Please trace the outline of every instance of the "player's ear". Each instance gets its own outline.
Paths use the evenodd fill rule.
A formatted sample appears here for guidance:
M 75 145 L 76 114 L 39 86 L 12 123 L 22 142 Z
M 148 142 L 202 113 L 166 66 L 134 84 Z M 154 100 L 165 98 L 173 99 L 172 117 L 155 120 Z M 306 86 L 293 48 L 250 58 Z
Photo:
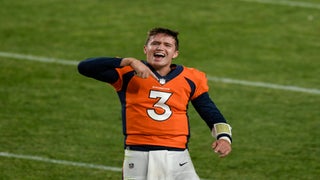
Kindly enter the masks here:
M 144 54 L 148 54 L 147 53 L 146 47 L 147 48 L 144 44 L 144 50 L 143 48 Z
M 174 58 L 178 57 L 179 53 L 179 51 L 177 49 L 174 53 L 173 58 Z

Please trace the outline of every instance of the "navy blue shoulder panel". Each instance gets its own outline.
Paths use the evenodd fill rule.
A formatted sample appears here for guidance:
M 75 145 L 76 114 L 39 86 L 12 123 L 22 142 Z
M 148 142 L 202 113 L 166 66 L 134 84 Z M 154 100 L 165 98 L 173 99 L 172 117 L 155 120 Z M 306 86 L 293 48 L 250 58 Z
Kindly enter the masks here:
M 134 71 L 131 71 L 123 75 L 123 84 L 121 90 L 117 92 L 121 103 L 122 122 L 123 133 L 125 136 L 126 138 L 126 108 L 125 110 L 126 104 L 126 89 L 127 91 L 128 84 L 134 75 Z
M 185 78 L 189 85 L 191 90 L 189 99 L 189 101 L 194 94 L 196 89 L 196 86 L 194 82 L 188 78 L 185 77 Z

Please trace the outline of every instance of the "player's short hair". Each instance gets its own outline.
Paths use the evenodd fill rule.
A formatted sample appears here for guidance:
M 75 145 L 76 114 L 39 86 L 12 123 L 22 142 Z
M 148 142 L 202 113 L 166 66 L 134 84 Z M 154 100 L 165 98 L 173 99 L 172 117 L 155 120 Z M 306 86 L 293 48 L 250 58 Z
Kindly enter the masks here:
M 176 50 L 180 49 L 179 48 L 179 41 L 178 36 L 179 32 L 177 31 L 172 30 L 165 28 L 159 27 L 158 27 L 151 29 L 148 33 L 148 35 L 145 45 L 147 45 L 150 39 L 150 37 L 151 37 L 158 34 L 165 34 L 174 38 L 175 42 Z

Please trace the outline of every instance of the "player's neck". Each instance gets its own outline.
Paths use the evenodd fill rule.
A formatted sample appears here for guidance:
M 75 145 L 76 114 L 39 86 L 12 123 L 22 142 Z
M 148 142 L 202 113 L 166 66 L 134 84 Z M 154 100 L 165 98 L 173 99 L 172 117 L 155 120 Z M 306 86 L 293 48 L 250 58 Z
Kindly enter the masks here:
M 166 76 L 171 70 L 171 68 L 170 67 L 166 67 L 166 68 L 157 69 L 156 71 L 159 75 L 164 76 Z
M 167 66 L 157 69 L 155 69 L 157 73 L 161 76 L 165 76 L 169 74 L 172 70 L 176 68 L 176 66 L 174 65 L 169 65 L 171 66 Z

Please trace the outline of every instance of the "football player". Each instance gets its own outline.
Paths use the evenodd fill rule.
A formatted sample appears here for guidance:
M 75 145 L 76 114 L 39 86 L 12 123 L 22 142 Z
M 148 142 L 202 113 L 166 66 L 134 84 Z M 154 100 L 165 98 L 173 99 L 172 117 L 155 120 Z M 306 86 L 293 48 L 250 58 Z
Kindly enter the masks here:
M 150 180 L 170 179 L 171 180 L 198 180 L 199 178 L 195 170 L 188 151 L 188 143 L 190 136 L 190 125 L 187 112 L 190 101 L 201 117 L 207 124 L 216 140 L 212 144 L 212 149 L 222 157 L 227 156 L 231 151 L 231 128 L 208 94 L 209 89 L 205 73 L 193 68 L 186 67 L 182 65 L 173 64 L 172 60 L 178 57 L 179 53 L 179 47 L 178 32 L 164 28 L 155 28 L 149 31 L 146 42 L 143 49 L 146 56 L 146 61 L 140 60 L 130 57 L 121 58 L 111 57 L 99 57 L 87 59 L 79 63 L 78 68 L 79 72 L 85 76 L 90 77 L 111 84 L 116 91 L 120 100 L 122 107 L 123 132 L 125 140 L 125 153 L 123 167 L 123 179 Z

